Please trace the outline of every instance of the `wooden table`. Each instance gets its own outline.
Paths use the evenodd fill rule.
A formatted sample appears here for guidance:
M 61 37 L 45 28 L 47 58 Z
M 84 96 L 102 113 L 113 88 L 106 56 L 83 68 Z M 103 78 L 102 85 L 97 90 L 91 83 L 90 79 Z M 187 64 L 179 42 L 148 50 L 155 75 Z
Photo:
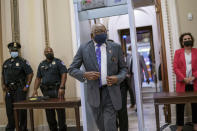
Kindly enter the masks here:
M 75 110 L 75 114 L 77 129 L 77 131 L 80 131 L 80 120 L 79 107 L 81 106 L 81 102 L 80 98 L 70 98 L 62 99 L 52 98 L 54 99 L 50 99 L 38 102 L 34 102 L 26 100 L 27 101 L 18 102 L 14 103 L 14 113 L 15 119 L 16 131 L 19 131 L 19 126 L 18 115 L 17 110 L 22 109 L 29 109 L 30 117 L 31 127 L 31 131 L 34 131 L 34 122 L 33 113 L 33 109 L 41 109 L 62 108 L 74 108 Z
M 155 111 L 156 123 L 157 131 L 160 131 L 159 113 L 159 105 L 166 104 L 180 104 L 193 103 L 197 103 L 197 92 L 193 92 L 179 93 L 174 92 L 170 93 L 166 93 L 162 92 L 163 93 L 154 93 L 154 98 L 153 96 L 154 101 Z

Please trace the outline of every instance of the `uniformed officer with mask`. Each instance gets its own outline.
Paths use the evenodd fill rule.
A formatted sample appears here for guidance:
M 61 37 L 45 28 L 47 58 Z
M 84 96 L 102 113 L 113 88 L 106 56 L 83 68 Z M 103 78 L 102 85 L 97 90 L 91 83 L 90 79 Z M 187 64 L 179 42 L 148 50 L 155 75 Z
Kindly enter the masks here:
M 8 121 L 8 123 L 6 127 L 6 131 L 14 131 L 15 127 L 14 115 L 13 110 L 13 102 L 16 102 L 25 100 L 27 95 L 27 92 L 30 86 L 31 81 L 33 76 L 33 72 L 31 67 L 27 61 L 19 56 L 19 50 L 21 47 L 22 46 L 18 43 L 14 42 L 10 43 L 9 42 L 8 46 L 11 56 L 11 58 L 7 59 L 4 63 L 2 68 L 2 86 L 3 90 L 6 94 L 5 96 L 6 110 Z M 27 111 L 25 110 L 19 110 L 19 127 L 20 131 L 27 131 Z
M 39 64 L 37 72 L 37 77 L 35 81 L 33 96 L 37 96 L 38 94 L 37 90 L 39 87 L 40 86 L 42 93 L 44 96 L 48 96 L 51 98 L 58 98 L 62 99 L 64 98 L 65 90 L 65 86 L 67 75 L 67 69 L 63 62 L 59 59 L 55 58 L 54 55 L 52 48 L 48 47 L 46 47 L 44 53 L 46 57 L 46 60 L 44 60 Z M 65 116 L 65 109 L 46 109 L 46 115 L 50 130 L 51 131 L 56 131 L 58 130 L 57 125 L 55 110 L 57 110 L 59 131 L 66 131 Z

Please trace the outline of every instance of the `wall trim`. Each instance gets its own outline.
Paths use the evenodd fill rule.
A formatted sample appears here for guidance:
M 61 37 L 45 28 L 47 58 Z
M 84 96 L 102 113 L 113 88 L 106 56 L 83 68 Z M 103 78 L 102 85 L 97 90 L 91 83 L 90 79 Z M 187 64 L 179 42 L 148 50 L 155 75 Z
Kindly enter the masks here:
M 0 69 L 2 69 L 3 57 L 3 47 L 2 34 L 2 17 L 1 12 L 2 14 L 1 9 L 1 0 L 0 3 Z M 1 107 L 1 102 L 3 101 L 1 97 L 0 102 L 0 109 Z M 0 81 L 0 86 L 2 86 L 1 82 L 1 78 Z M 0 94 L 1 95 L 2 94 L 3 95 L 2 91 Z M 0 73 L 0 79 L 1 77 L 2 73 L 1 75 Z
M 175 49 L 176 51 L 179 47 L 180 49 L 179 40 L 179 26 L 177 13 L 177 9 L 176 4 L 177 4 L 176 0 L 170 0 L 166 1 L 168 2 L 168 12 L 170 13 L 168 13 L 171 30 L 170 29 L 171 33 L 171 48 L 170 52 L 171 51 L 172 62 L 173 64 Z M 174 88 L 174 92 L 176 89 L 176 77 L 174 73 L 174 71 L 171 72 L 173 73 L 172 76 L 173 84 Z
M 163 19 L 164 33 L 165 40 L 166 52 L 167 63 L 168 75 L 169 88 L 169 92 L 174 92 L 174 86 L 173 82 L 174 84 L 173 77 L 174 77 L 173 70 L 173 60 L 174 52 L 173 50 L 171 33 L 172 29 L 169 21 L 169 17 L 168 4 L 167 0 L 161 0 L 161 6 L 162 12 L 163 16 L 162 14 Z
M 43 8 L 44 20 L 44 24 L 45 38 L 45 46 L 48 47 L 50 46 L 49 41 L 49 30 L 48 19 L 48 15 L 47 4 L 47 0 L 43 0 Z
M 12 33 L 12 41 L 19 42 L 20 42 L 20 30 L 19 17 L 19 13 L 18 0 L 10 0 L 11 10 L 11 19 Z

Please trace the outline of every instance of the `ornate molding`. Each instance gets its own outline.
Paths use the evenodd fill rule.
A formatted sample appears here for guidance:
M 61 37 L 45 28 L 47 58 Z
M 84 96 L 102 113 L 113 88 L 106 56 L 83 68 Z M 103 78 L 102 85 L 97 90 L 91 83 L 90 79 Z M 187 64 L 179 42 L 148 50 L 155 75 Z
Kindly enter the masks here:
M 170 51 L 171 64 L 172 74 L 172 79 L 174 90 L 176 90 L 176 78 L 174 73 L 172 72 L 174 72 L 173 69 L 174 53 L 173 38 L 173 33 L 172 28 L 173 30 L 172 26 L 173 26 L 171 21 L 170 12 L 171 14 L 169 4 L 168 2 L 170 1 L 166 0 L 165 0 L 166 8 L 166 12 L 167 10 L 166 14 L 167 18 L 168 30 L 169 43 Z
M 45 38 L 45 46 L 48 47 L 50 46 L 49 41 L 49 32 L 48 19 L 48 15 L 47 4 L 47 0 L 43 0 L 43 6 L 44 20 L 44 24 Z
M 2 15 L 1 15 L 0 16 L 0 64 L 2 63 L 3 57 L 3 52 L 2 49 L 3 51 L 2 44 Z M 1 1 L 0 2 L 0 14 L 1 14 Z M 0 66 L 0 67 L 1 67 L 2 66 Z M 0 74 L 0 76 L 1 76 L 1 75 Z
M 12 41 L 20 42 L 20 30 L 19 17 L 19 13 L 18 0 L 10 0 L 11 8 L 11 19 L 12 33 Z
M 175 76 L 173 72 L 173 61 L 174 53 L 172 37 L 172 27 L 171 23 L 170 14 L 171 12 L 169 10 L 168 0 L 161 0 L 161 7 L 163 8 L 161 8 L 163 16 L 164 35 L 165 37 L 166 54 L 167 60 L 168 71 L 169 91 L 172 92 L 175 90 Z

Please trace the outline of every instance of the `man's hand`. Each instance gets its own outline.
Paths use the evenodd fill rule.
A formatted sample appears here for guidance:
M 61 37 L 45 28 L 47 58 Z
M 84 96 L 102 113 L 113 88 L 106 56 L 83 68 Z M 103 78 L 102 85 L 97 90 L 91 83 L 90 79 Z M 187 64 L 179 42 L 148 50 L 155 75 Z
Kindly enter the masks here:
M 7 92 L 8 88 L 7 90 L 7 87 L 3 84 L 2 88 L 4 92 Z
M 33 92 L 32 97 L 34 97 L 38 96 L 38 94 L 37 90 L 33 90 L 35 91 Z
M 108 86 L 112 86 L 112 85 L 117 83 L 118 81 L 118 80 L 117 76 L 107 76 L 107 84 Z
M 29 91 L 28 90 L 28 88 L 24 87 L 23 90 L 25 92 Z
M 190 79 L 188 78 L 184 78 L 184 82 L 187 84 L 191 83 L 190 82 Z
M 100 73 L 98 72 L 90 71 L 92 72 L 86 72 L 84 73 L 84 77 L 88 80 L 96 80 L 100 77 Z
M 65 89 L 59 89 L 58 92 L 58 98 L 60 99 L 64 99 L 65 91 Z
M 129 74 L 127 74 L 126 77 L 129 78 L 132 76 Z
M 193 81 L 195 78 L 196 77 L 191 76 L 193 77 L 190 77 L 188 78 L 190 82 L 189 83 Z

